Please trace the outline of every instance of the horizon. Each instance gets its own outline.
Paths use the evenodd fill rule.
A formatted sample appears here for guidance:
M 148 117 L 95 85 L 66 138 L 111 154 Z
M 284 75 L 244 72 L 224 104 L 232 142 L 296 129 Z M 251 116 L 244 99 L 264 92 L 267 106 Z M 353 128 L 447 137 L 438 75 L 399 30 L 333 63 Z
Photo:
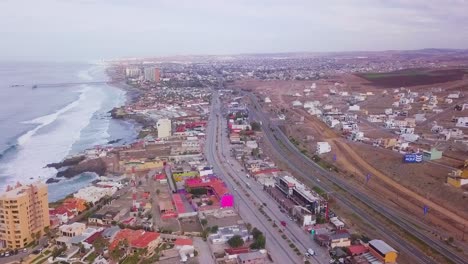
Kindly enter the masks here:
M 265 55 L 288 55 L 299 54 L 323 56 L 328 56 L 352 53 L 372 53 L 374 54 L 390 52 L 408 52 L 431 51 L 464 51 L 468 52 L 468 48 L 423 48 L 419 49 L 404 49 L 396 50 L 398 49 L 388 50 L 360 50 L 338 51 L 324 51 L 320 52 L 312 51 L 297 51 L 275 52 L 271 52 L 243 53 L 219 54 L 172 54 L 156 56 L 153 55 L 136 57 L 120 57 L 104 59 L 86 59 L 80 60 L 76 59 L 68 60 L 46 59 L 38 60 L 32 60 L 28 58 L 17 58 L 4 60 L 0 60 L 0 63 L 72 63 L 82 63 L 93 64 L 110 62 L 115 61 L 135 60 L 156 59 L 161 59 L 175 57 L 203 57 L 242 56 Z

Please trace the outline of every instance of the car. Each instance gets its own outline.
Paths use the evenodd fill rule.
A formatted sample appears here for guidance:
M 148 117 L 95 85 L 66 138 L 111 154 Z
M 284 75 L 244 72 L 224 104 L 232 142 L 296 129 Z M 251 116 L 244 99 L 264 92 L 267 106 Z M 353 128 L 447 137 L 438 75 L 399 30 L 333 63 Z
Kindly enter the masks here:
M 5 252 L 5 255 L 3 256 L 7 257 L 11 255 L 10 254 L 9 252 Z
M 309 248 L 308 248 L 307 252 L 310 256 L 314 256 L 315 255 L 315 251 L 313 249 Z
M 32 254 L 36 254 L 36 255 L 41 253 L 41 250 L 40 249 L 36 249 L 32 251 Z

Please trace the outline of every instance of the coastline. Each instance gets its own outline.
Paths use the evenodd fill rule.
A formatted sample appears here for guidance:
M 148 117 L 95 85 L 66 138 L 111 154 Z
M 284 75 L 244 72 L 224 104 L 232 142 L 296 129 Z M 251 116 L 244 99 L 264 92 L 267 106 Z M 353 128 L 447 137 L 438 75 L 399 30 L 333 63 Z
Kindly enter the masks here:
M 85 151 L 99 146 L 99 144 L 90 146 L 85 150 L 63 158 L 62 160 L 46 165 L 49 167 L 53 167 L 58 170 L 57 174 L 53 177 L 47 179 L 47 183 L 55 189 L 59 189 L 48 199 L 53 202 L 59 200 L 68 195 L 72 194 L 81 188 L 88 186 L 100 176 L 104 176 L 107 172 L 103 163 L 99 158 L 95 159 L 91 159 L 85 158 L 73 164 L 69 164 L 70 159 L 74 157 L 84 156 Z M 116 109 L 126 106 L 136 101 L 142 94 L 138 89 L 127 84 L 123 80 L 118 80 L 111 70 L 114 66 L 109 64 L 103 71 L 110 80 L 105 84 L 114 89 L 118 89 L 125 92 L 125 101 L 122 105 L 113 107 L 108 113 L 110 113 L 109 121 L 110 123 L 107 132 L 109 135 L 109 140 L 103 145 L 110 146 L 117 146 L 129 144 L 138 138 L 138 133 L 141 127 L 144 126 L 144 122 L 133 116 L 125 116 L 121 118 L 115 118 L 112 113 Z M 116 137 L 122 129 L 128 129 L 134 132 L 134 138 L 130 138 L 130 143 L 128 138 L 120 138 Z M 68 183 L 79 184 L 78 188 L 69 189 L 59 186 Z

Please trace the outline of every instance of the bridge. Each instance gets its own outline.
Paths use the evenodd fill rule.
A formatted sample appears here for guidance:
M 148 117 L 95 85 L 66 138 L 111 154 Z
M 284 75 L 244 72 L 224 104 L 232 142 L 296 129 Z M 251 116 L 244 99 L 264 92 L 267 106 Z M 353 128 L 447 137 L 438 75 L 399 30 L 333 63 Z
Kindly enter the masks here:
M 35 84 L 31 87 L 33 88 L 50 87 L 64 87 L 69 86 L 84 85 L 88 85 L 105 84 L 109 82 L 110 81 L 93 81 L 91 82 L 77 82 L 59 83 L 45 83 Z

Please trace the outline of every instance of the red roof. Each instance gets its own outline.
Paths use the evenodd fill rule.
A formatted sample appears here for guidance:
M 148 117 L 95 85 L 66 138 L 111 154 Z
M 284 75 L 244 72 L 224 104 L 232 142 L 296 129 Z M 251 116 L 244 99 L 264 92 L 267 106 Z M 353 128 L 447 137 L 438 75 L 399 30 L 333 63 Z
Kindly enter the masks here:
M 229 254 L 230 255 L 232 255 L 244 253 L 248 253 L 250 251 L 249 247 L 240 247 L 238 248 L 233 248 L 225 249 L 225 252 Z
M 159 238 L 160 234 L 155 232 L 144 232 L 139 238 L 131 242 L 131 246 L 137 248 L 144 248 L 148 247 L 149 243 Z
M 148 246 L 151 242 L 157 239 L 160 235 L 159 233 L 153 232 L 149 232 L 142 230 L 138 230 L 124 229 L 120 231 L 119 231 L 109 246 L 109 249 L 112 250 L 118 245 L 120 241 L 127 240 L 129 244 L 131 247 L 140 248 L 144 248 Z
M 100 237 L 102 236 L 100 235 L 104 232 L 102 231 L 98 231 L 100 232 L 96 232 L 85 240 L 84 242 L 88 243 L 89 244 L 93 244 L 96 239 Z
M 193 241 L 190 239 L 185 239 L 179 238 L 173 243 L 177 246 L 192 245 L 193 245 Z
M 49 210 L 49 215 L 53 216 L 54 215 L 62 215 L 66 214 L 69 218 L 70 217 L 74 216 L 74 213 L 68 210 L 67 208 L 61 206 L 54 209 Z
M 200 178 L 187 179 L 185 182 L 186 185 L 191 188 L 211 188 L 219 198 L 228 193 L 228 190 L 225 185 L 223 181 L 217 178 L 199 177 Z
M 365 253 L 369 251 L 369 249 L 363 245 L 352 245 L 348 247 L 348 250 L 349 254 L 354 255 L 359 255 Z
M 162 180 L 166 179 L 166 175 L 162 173 L 160 174 L 158 174 L 153 177 L 157 180 Z
M 173 194 L 172 198 L 177 211 L 180 215 L 180 213 L 185 213 L 186 211 L 181 197 L 180 194 Z

